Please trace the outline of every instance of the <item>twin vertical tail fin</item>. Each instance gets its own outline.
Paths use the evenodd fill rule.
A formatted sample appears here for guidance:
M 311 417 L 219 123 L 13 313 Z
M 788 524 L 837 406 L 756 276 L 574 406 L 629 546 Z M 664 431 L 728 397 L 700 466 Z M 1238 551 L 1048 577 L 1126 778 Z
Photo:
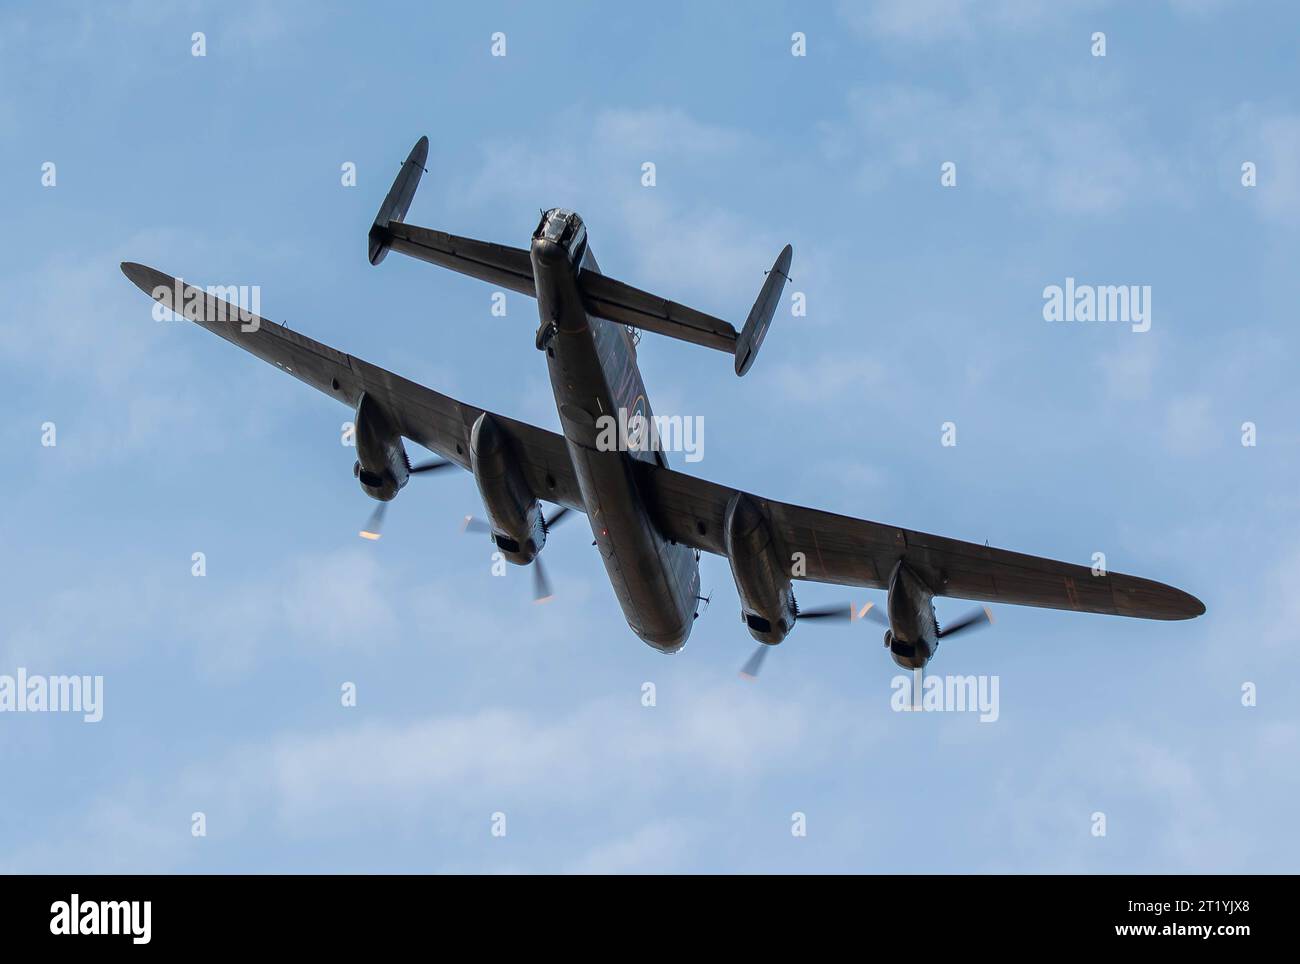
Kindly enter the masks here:
M 748 371 L 756 357 L 778 306 L 788 275 L 792 260 L 792 246 L 787 243 L 770 270 L 736 342 L 734 350 L 736 375 L 741 377 Z
M 578 284 L 587 314 L 733 354 L 736 375 L 744 375 L 754 362 L 781 299 L 792 260 L 792 247 L 787 244 L 773 265 L 740 332 L 729 322 L 632 286 L 585 267 L 578 273 Z M 529 251 L 449 234 L 404 222 L 428 158 L 429 138 L 421 137 L 409 154 L 385 198 L 369 232 L 369 262 L 378 266 L 390 249 L 534 297 L 536 293 Z
M 429 145 L 428 136 L 422 136 L 412 149 L 382 203 L 369 234 L 369 260 L 374 266 L 382 262 L 391 244 L 391 238 L 386 228 L 390 222 L 403 222 L 417 188 L 427 160 Z

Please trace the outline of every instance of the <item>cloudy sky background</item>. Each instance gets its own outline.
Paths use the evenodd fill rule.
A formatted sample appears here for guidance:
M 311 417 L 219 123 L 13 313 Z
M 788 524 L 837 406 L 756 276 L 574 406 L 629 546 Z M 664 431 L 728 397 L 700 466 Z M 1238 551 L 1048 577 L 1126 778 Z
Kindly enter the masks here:
M 0 871 L 1294 871 L 1300 858 L 1297 490 L 1297 219 L 1300 215 L 1299 13 L 1288 4 L 892 1 L 821 7 L 664 4 L 614 14 L 597 5 L 480 4 L 405 12 L 346 4 L 10 4 L 0 16 L 0 181 L 4 206 L 0 372 L 4 379 L 0 672 L 104 674 L 105 718 L 0 713 Z M 490 286 L 400 257 L 369 266 L 364 235 L 400 161 L 421 133 L 433 143 L 411 222 L 523 246 L 542 206 L 580 210 L 607 273 L 739 323 L 781 244 L 794 243 L 793 288 L 807 293 L 807 318 L 779 314 L 757 365 L 740 381 L 724 356 L 647 334 L 640 360 L 657 411 L 704 417 L 705 458 L 689 470 L 766 496 L 1086 564 L 1101 550 L 1111 567 L 1186 587 L 1209 607 L 1200 620 L 1170 625 L 1000 606 L 995 629 L 944 645 L 933 671 L 1000 676 L 1001 718 L 891 712 L 892 665 L 873 626 L 803 627 L 771 656 L 756 686 L 736 678 L 750 650 L 725 559 L 704 557 L 703 582 L 714 598 L 682 654 L 664 658 L 630 634 L 581 523 L 558 530 L 546 553 L 558 599 L 533 607 L 526 571 L 491 576 L 486 543 L 458 534 L 459 518 L 480 508 L 468 474 L 415 480 L 392 507 L 382 543 L 355 538 L 369 510 L 338 434 L 348 410 L 196 328 L 156 321 L 117 263 L 135 259 L 199 283 L 261 285 L 262 314 L 470 403 L 557 428 L 531 300 L 511 294 L 505 319 L 490 315 Z M 1152 285 L 1152 328 L 1044 322 L 1042 289 L 1065 281 Z M 884 598 L 806 585 L 805 604 Z M 942 162 L 957 163 L 958 187 L 939 187 Z M 1240 186 L 1242 162 L 1258 164 L 1258 187 Z M 493 31 L 506 32 L 508 56 L 488 55 Z M 940 446 L 942 422 L 957 422 L 958 446 Z M 339 705 L 344 681 L 357 683 L 359 706 Z M 807 33 L 807 57 L 790 56 L 792 32 Z M 1107 33 L 1107 57 L 1090 56 L 1092 32 Z M 190 56 L 192 32 L 206 32 L 207 57 Z M 1242 422 L 1258 424 L 1258 446 L 1241 446 Z M 657 164 L 657 187 L 640 186 L 642 162 Z M 192 812 L 206 813 L 208 836 L 190 836 Z M 43 162 L 57 164 L 57 188 L 40 186 Z M 1258 684 L 1259 706 L 1240 705 L 1244 682 Z M 358 165 L 357 187 L 339 185 L 345 161 Z M 206 553 L 208 576 L 190 576 L 194 551 Z M 807 814 L 807 837 L 790 835 L 793 812 Z M 45 421 L 57 423 L 57 447 L 40 445 Z M 495 811 L 507 814 L 507 836 L 489 834 Z M 1107 814 L 1107 836 L 1090 834 L 1093 812 Z M 939 600 L 941 621 L 967 605 Z

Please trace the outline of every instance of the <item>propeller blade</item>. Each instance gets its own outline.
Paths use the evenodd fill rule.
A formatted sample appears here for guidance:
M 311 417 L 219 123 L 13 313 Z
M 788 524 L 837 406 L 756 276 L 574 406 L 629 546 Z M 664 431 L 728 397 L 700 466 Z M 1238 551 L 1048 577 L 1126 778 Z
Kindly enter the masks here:
M 375 542 L 381 538 L 383 522 L 388 504 L 387 502 L 380 502 L 375 508 L 365 526 L 359 533 L 360 537 Z
M 545 519 L 544 524 L 544 529 L 548 532 L 557 525 L 557 523 L 572 511 L 568 506 L 562 506 L 549 519 Z
M 773 647 L 766 644 L 760 644 L 755 651 L 740 670 L 741 677 L 752 681 L 757 679 L 768 650 Z
M 448 460 L 435 458 L 423 461 L 412 466 L 409 470 L 411 474 L 418 474 L 436 471 L 456 464 Z
M 462 532 L 489 533 L 492 529 L 485 521 L 478 519 L 471 515 L 465 515 L 462 525 Z
M 861 619 L 866 618 L 888 629 L 890 624 L 888 619 L 884 612 L 872 602 L 867 602 L 855 615 L 855 619 Z
M 938 638 L 945 638 L 973 628 L 980 628 L 993 622 L 991 611 L 985 606 L 971 612 L 938 632 Z
M 554 597 L 540 557 L 540 556 L 534 558 L 532 563 L 533 573 L 534 602 L 540 605 L 549 601 Z
M 919 711 L 923 710 L 923 698 L 925 675 L 924 665 L 912 671 L 914 675 L 913 680 L 912 701 L 902 707 L 906 711 Z
M 808 609 L 800 608 L 796 609 L 796 620 L 801 621 L 807 619 L 839 619 L 847 622 L 853 619 L 854 613 L 852 606 L 847 603 L 831 606 L 813 607 Z

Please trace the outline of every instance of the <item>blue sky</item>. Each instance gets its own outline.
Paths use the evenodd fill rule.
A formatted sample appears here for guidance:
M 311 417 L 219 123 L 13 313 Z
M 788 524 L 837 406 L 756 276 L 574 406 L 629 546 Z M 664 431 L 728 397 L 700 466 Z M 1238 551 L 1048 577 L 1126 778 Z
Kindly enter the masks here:
M 0 672 L 103 674 L 104 720 L 88 725 L 72 714 L 0 714 L 0 758 L 9 786 L 0 820 L 0 869 L 8 871 L 1295 871 L 1300 737 L 1296 348 L 1300 130 L 1295 44 L 1300 12 L 1282 3 L 889 1 L 871 4 L 762 4 L 742 18 L 724 4 L 388 6 L 230 3 L 8 4 L 0 17 L 0 179 L 5 215 L 0 363 L 4 379 Z M 742 381 L 723 355 L 647 334 L 639 357 L 657 411 L 704 418 L 705 458 L 687 470 L 770 497 L 1085 564 L 1100 550 L 1112 568 L 1185 587 L 1208 605 L 1198 621 L 1168 624 L 999 606 L 994 629 L 944 644 L 933 672 L 999 676 L 1000 719 L 891 711 L 892 665 L 874 626 L 802 627 L 771 655 L 757 685 L 735 675 L 751 649 L 725 559 L 701 563 L 713 601 L 681 655 L 664 658 L 629 632 L 580 523 L 558 530 L 545 552 L 558 599 L 533 607 L 526 571 L 491 576 L 486 544 L 458 534 L 458 520 L 481 509 L 468 474 L 415 480 L 393 505 L 382 543 L 355 538 L 369 510 L 338 435 L 348 410 L 196 328 L 158 322 L 116 265 L 134 259 L 200 283 L 261 285 L 262 314 L 472 404 L 556 428 L 531 300 L 511 294 L 505 319 L 490 314 L 490 286 L 394 255 L 376 269 L 364 257 L 369 222 L 408 148 L 427 132 L 431 158 L 409 221 L 521 246 L 544 206 L 580 210 L 606 273 L 740 323 L 780 245 L 790 241 L 807 317 L 779 313 L 758 362 Z M 1152 286 L 1152 328 L 1044 321 L 1042 291 L 1066 281 Z M 805 585 L 801 602 L 882 601 L 884 594 Z M 506 33 L 507 56 L 489 56 L 492 32 Z M 957 164 L 957 186 L 940 187 L 942 162 Z M 356 683 L 358 706 L 340 706 L 342 683 Z M 958 445 L 940 445 L 943 422 L 957 423 Z M 192 32 L 206 33 L 207 56 L 191 57 Z M 793 32 L 807 34 L 807 57 L 790 55 Z M 206 554 L 207 576 L 191 576 L 191 553 Z M 657 186 L 640 185 L 643 162 L 656 163 Z M 346 161 L 357 164 L 357 187 L 339 184 Z M 968 606 L 940 599 L 941 621 Z

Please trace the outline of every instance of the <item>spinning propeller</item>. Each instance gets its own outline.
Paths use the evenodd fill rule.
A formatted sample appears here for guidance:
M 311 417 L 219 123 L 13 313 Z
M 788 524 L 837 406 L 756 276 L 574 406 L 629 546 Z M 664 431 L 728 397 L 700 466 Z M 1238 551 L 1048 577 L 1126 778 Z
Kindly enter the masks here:
M 937 638 L 942 639 L 973 629 L 977 629 L 993 623 L 993 617 L 990 609 L 986 606 L 970 611 L 947 627 L 938 629 Z M 888 618 L 874 603 L 869 602 L 855 614 L 855 619 L 867 618 L 886 628 L 890 626 Z
M 554 596 L 540 554 L 533 558 L 531 565 L 533 576 L 533 599 L 535 603 L 540 604 L 550 601 Z M 467 514 L 464 519 L 461 531 L 490 534 L 492 530 L 488 522 Z M 543 530 L 547 534 L 567 515 L 572 511 L 568 506 L 561 506 L 548 520 L 543 514 Z
M 359 537 L 376 542 L 381 538 L 388 502 L 379 502 L 376 506 L 366 524 L 359 533 Z M 435 458 L 423 461 L 409 468 L 409 474 L 414 475 L 436 471 L 456 464 L 448 460 Z
M 533 597 L 535 603 L 540 604 L 550 601 L 554 596 L 540 555 L 535 556 L 532 563 L 533 575 Z M 543 518 L 543 530 L 548 534 L 555 525 L 572 511 L 568 506 L 563 506 L 549 519 Z
M 801 609 L 796 605 L 796 621 L 808 619 L 830 619 L 850 622 L 867 619 L 887 628 L 891 627 L 888 618 L 875 603 L 869 602 L 857 610 L 847 604 Z M 984 606 L 969 612 L 946 627 L 938 629 L 937 638 L 944 639 L 974 629 L 982 628 L 994 622 L 990 608 Z M 747 680 L 756 680 L 769 650 L 775 647 L 769 644 L 760 644 L 740 670 L 740 675 Z M 888 636 L 885 636 L 885 647 L 889 645 Z
M 740 670 L 741 677 L 752 681 L 757 679 L 768 650 L 775 647 L 766 644 L 760 644 Z
M 815 619 L 851 622 L 856 618 L 852 605 L 848 603 L 816 607 L 802 608 L 795 602 L 795 616 L 796 622 Z M 747 680 L 756 680 L 758 676 L 769 649 L 775 648 L 772 644 L 760 643 L 756 649 L 740 670 L 740 675 Z M 867 605 L 868 610 L 872 604 Z
M 940 640 L 971 629 L 982 628 L 993 623 L 993 617 L 990 609 L 985 606 L 969 612 L 945 628 L 940 628 L 937 634 Z
M 861 619 L 866 618 L 886 628 L 890 626 L 887 616 L 872 602 L 868 602 L 859 610 L 855 613 L 855 619 Z
M 837 605 L 807 608 L 801 608 L 796 605 L 796 621 L 815 619 L 826 619 L 841 620 L 845 622 L 851 622 L 854 617 L 854 611 L 851 604 L 845 603 Z

